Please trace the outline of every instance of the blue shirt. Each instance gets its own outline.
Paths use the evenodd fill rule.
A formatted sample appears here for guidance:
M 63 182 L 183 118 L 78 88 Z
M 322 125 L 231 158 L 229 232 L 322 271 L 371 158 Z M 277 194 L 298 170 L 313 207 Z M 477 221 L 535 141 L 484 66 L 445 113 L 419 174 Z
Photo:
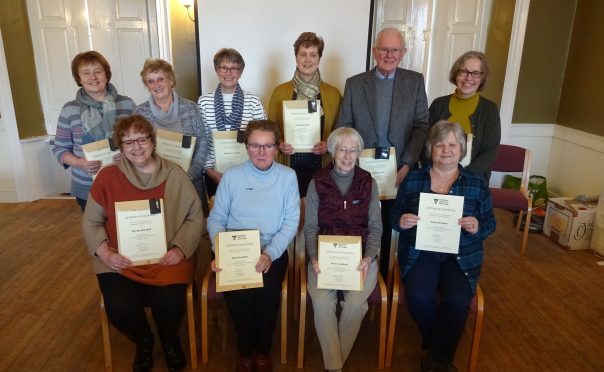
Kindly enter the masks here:
M 460 167 L 460 173 L 458 178 L 451 187 L 449 194 L 454 195 L 464 196 L 463 216 L 473 216 L 478 220 L 479 228 L 477 234 L 471 234 L 462 229 L 460 236 L 459 249 L 456 259 L 461 269 L 466 276 L 474 293 L 478 281 L 482 265 L 483 255 L 483 242 L 486 237 L 494 232 L 496 225 L 489 188 L 483 177 L 474 174 Z M 417 250 L 415 246 L 417 228 L 401 229 L 399 224 L 401 216 L 405 213 L 418 214 L 420 192 L 431 193 L 430 167 L 425 167 L 411 172 L 399 188 L 394 206 L 391 212 L 391 223 L 394 229 L 400 232 L 398 251 L 398 257 L 402 272 L 403 278 L 417 259 L 421 251 Z

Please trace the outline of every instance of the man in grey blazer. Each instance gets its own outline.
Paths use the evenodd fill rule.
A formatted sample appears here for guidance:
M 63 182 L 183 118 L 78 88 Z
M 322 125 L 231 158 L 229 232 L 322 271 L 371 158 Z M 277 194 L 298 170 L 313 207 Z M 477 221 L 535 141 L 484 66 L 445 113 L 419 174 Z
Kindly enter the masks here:
M 361 134 L 366 148 L 386 148 L 392 146 L 396 149 L 397 168 L 396 187 L 402 182 L 410 170 L 414 168 L 419 159 L 429 127 L 428 120 L 428 107 L 423 76 L 419 73 L 399 68 L 398 66 L 406 51 L 404 38 L 400 31 L 394 28 L 385 28 L 378 33 L 372 51 L 376 64 L 375 68 L 347 79 L 337 127 L 345 126 L 354 128 Z M 380 272 L 384 275 L 387 270 L 391 228 L 389 221 L 389 211 L 393 201 L 382 202 L 382 222 L 384 227 L 382 241 Z

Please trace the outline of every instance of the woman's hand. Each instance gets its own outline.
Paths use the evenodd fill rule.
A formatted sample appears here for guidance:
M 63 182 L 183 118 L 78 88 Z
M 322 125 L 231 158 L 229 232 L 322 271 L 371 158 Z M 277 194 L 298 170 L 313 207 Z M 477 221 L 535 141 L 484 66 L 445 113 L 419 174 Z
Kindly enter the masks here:
M 127 258 L 117 253 L 115 249 L 110 248 L 105 240 L 97 249 L 95 252 L 96 254 L 106 266 L 115 271 L 120 271 L 125 268 L 132 266 L 132 262 Z
M 266 274 L 270 268 L 272 261 L 270 257 L 266 254 L 262 253 L 255 267 L 255 268 L 257 272 L 261 272 Z
M 125 155 L 121 152 L 119 152 L 112 156 L 112 159 L 113 163 L 117 163 L 121 161 L 124 156 Z
M 222 269 L 217 267 L 216 265 L 216 261 L 214 260 L 212 260 L 211 263 L 211 270 L 214 272 L 218 272 L 222 271 Z
M 291 155 L 295 153 L 295 151 L 294 147 L 290 144 L 286 142 L 281 142 L 279 146 L 280 151 L 284 154 L 287 155 Z
M 315 274 L 315 275 L 319 275 L 321 272 L 318 261 L 317 259 L 312 259 L 311 262 L 312 267 Z
M 97 174 L 100 169 L 103 163 L 99 160 L 88 161 L 84 158 L 80 158 L 79 164 L 78 168 L 79 168 L 87 173 L 87 174 L 91 176 Z
M 212 168 L 210 168 L 206 170 L 206 173 L 215 184 L 219 184 L 220 181 L 223 174 L 223 173 L 216 171 Z
M 363 282 L 364 282 L 368 274 L 368 271 L 372 262 L 372 259 L 369 257 L 364 257 L 361 261 L 360 266 L 359 264 L 358 270 L 361 271 L 362 275 L 362 278 Z
M 402 215 L 399 222 L 400 228 L 405 229 L 409 229 L 417 225 L 417 224 L 420 219 L 420 217 L 416 215 L 409 213 L 407 213 Z
M 327 152 L 327 145 L 325 141 L 320 141 L 315 144 L 312 150 L 312 154 L 313 153 L 316 155 L 321 155 Z
M 179 248 L 175 246 L 168 250 L 166 254 L 163 256 L 159 262 L 160 265 L 175 265 L 179 263 L 185 259 L 185 256 L 183 252 Z
M 473 235 L 477 233 L 479 229 L 479 224 L 477 219 L 473 216 L 469 216 L 461 218 L 460 218 L 458 223 L 464 230 Z

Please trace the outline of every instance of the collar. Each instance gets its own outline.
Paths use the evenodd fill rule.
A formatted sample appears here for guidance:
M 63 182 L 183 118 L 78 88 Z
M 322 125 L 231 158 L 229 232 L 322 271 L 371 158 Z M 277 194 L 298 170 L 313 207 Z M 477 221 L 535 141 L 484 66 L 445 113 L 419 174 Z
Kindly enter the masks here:
M 381 80 L 387 80 L 394 79 L 396 73 L 396 69 L 391 73 L 387 75 L 382 74 L 377 67 L 373 70 L 375 70 L 375 77 L 376 77 Z

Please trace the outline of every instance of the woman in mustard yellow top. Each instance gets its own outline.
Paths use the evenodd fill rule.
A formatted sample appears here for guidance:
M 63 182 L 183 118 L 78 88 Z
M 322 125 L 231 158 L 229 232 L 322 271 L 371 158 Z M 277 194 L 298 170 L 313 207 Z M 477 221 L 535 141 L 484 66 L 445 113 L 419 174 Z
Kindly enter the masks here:
M 314 173 L 319 170 L 330 161 L 325 140 L 329 136 L 336 121 L 341 99 L 341 95 L 337 88 L 322 81 L 319 69 L 319 65 L 324 47 L 324 41 L 313 32 L 303 32 L 294 43 L 294 49 L 297 67 L 293 79 L 278 86 L 273 90 L 268 109 L 268 119 L 278 124 L 279 128 L 283 134 L 283 119 L 282 102 L 288 100 L 310 100 L 315 99 L 320 100 L 321 126 L 321 141 L 316 143 L 311 153 L 296 153 L 296 149 L 287 142 L 281 142 L 280 149 L 286 158 L 281 160 L 297 172 L 300 196 L 304 198 L 309 183 Z
M 487 181 L 490 177 L 490 168 L 495 159 L 501 135 L 501 128 L 499 110 L 495 103 L 483 97 L 479 93 L 484 87 L 489 74 L 489 66 L 484 54 L 476 51 L 470 51 L 465 53 L 457 59 L 450 70 L 449 81 L 457 87 L 453 94 L 436 98 L 432 103 L 429 109 L 429 120 L 430 126 L 441 120 L 446 120 L 459 123 L 467 134 L 472 134 L 472 139 L 468 146 L 468 159 L 462 159 L 461 165 L 465 165 L 465 169 L 483 176 Z

